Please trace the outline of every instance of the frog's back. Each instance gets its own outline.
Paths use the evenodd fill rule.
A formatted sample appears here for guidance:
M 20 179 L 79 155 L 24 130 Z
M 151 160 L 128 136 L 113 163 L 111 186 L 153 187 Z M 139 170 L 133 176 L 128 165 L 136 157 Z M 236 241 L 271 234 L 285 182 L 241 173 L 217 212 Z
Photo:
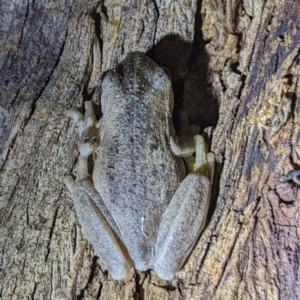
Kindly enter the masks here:
M 171 84 L 165 72 L 149 59 L 140 53 L 133 53 L 132 57 L 128 56 L 125 61 L 109 74 L 108 86 L 103 87 L 102 103 L 103 111 L 101 134 L 101 144 L 97 151 L 97 157 L 94 175 L 94 183 L 121 231 L 121 238 L 135 262 L 138 269 L 147 269 L 155 244 L 157 231 L 163 213 L 184 176 L 184 168 L 182 160 L 172 155 L 169 145 L 169 133 L 172 126 L 172 96 Z

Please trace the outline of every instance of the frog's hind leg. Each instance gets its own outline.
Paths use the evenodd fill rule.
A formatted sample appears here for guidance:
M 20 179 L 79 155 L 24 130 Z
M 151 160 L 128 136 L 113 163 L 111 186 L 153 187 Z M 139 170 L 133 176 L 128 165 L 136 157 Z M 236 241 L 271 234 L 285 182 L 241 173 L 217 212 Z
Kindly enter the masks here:
M 114 220 L 107 209 L 101 197 L 88 179 L 82 179 L 74 183 L 72 176 L 66 176 L 64 180 L 65 183 L 72 195 L 75 208 L 79 222 L 89 241 L 93 246 L 95 251 L 111 275 L 113 279 L 118 280 L 125 278 L 130 270 L 130 265 L 121 248 L 111 227 L 108 223 L 114 224 Z M 80 155 L 79 160 L 78 173 L 80 177 L 87 176 L 87 156 Z M 117 228 L 116 224 L 114 227 Z
M 206 153 L 204 140 L 201 135 L 195 136 L 196 150 L 196 156 L 194 161 L 188 160 L 189 168 L 192 172 L 185 178 L 176 191 L 167 209 L 162 218 L 158 233 L 155 257 L 153 263 L 154 269 L 158 276 L 166 280 L 171 280 L 187 258 L 199 236 L 205 224 L 209 203 L 212 179 L 214 170 L 214 153 Z
M 109 272 L 113 279 L 120 280 L 126 277 L 129 272 L 131 267 L 120 246 L 113 231 L 102 213 L 98 208 L 99 204 L 103 202 L 101 197 L 88 180 L 83 180 L 74 184 L 69 177 L 65 177 L 65 183 L 72 194 L 75 208 L 79 222 L 89 241 L 92 245 L 96 253 Z

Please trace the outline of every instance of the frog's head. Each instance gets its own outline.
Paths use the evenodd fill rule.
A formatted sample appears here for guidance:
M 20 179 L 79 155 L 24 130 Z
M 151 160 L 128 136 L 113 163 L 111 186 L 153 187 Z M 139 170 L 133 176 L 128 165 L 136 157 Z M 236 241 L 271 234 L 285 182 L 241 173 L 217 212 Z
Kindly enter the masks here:
M 166 69 L 160 67 L 152 60 L 144 54 L 140 52 L 132 52 L 127 55 L 127 57 L 118 64 L 115 69 L 110 70 L 103 75 L 102 82 L 103 98 L 108 99 L 125 99 L 129 103 L 135 99 L 142 100 L 146 102 L 156 100 L 161 102 L 165 100 L 169 102 L 168 107 L 172 112 L 173 106 L 173 96 L 171 80 L 171 73 Z M 147 95 L 151 95 L 151 97 L 147 97 Z M 109 95 L 111 97 L 105 97 Z

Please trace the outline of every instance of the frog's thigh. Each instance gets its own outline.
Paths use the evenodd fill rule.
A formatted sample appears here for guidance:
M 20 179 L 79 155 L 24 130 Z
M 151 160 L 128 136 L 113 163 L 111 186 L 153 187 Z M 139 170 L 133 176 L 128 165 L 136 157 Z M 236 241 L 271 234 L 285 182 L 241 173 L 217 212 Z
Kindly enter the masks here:
M 192 249 L 204 226 L 209 204 L 210 192 L 210 180 L 204 175 L 197 173 L 190 173 L 184 180 L 178 188 L 171 201 L 166 211 L 163 216 L 159 229 L 156 247 L 156 256 L 154 262 L 154 269 L 158 276 L 166 280 L 171 280 L 182 265 Z
M 95 204 L 103 201 L 97 191 L 92 187 L 89 188 L 88 180 L 83 180 L 73 184 L 72 183 L 70 178 L 65 179 L 66 184 L 71 191 L 73 196 L 73 199 L 79 222 L 81 225 L 89 241 L 93 246 L 95 251 L 103 263 L 107 268 L 113 279 L 118 280 L 125 278 L 131 268 L 121 249 L 110 226 Z

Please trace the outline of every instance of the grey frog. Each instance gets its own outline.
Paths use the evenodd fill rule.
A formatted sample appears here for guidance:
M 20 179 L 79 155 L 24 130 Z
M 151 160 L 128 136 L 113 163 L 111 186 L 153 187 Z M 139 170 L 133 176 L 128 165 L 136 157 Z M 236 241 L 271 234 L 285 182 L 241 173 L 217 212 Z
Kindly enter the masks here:
M 153 268 L 159 277 L 166 280 L 171 280 L 187 258 L 203 228 L 207 213 L 214 167 L 214 154 L 206 152 L 203 137 L 196 134 L 195 127 L 189 127 L 185 111 L 181 115 L 181 137 L 175 135 L 172 122 L 173 94 L 170 80 L 167 73 L 149 58 L 140 52 L 132 52 L 114 69 L 108 71 L 103 80 L 101 102 L 103 117 L 97 122 L 90 101 L 85 102 L 85 117 L 75 109 L 69 110 L 69 115 L 77 122 L 80 133 L 80 140 L 93 137 L 100 142 L 99 146 L 93 142 L 79 144 L 79 162 L 77 178 L 75 183 L 70 175 L 65 178 L 65 183 L 72 194 L 79 221 L 94 249 L 114 279 L 118 280 L 124 278 L 133 264 L 136 269 L 142 271 Z M 94 168 L 91 181 L 88 179 L 87 160 L 92 151 L 94 156 Z M 183 159 L 179 157 L 186 157 L 188 176 Z

